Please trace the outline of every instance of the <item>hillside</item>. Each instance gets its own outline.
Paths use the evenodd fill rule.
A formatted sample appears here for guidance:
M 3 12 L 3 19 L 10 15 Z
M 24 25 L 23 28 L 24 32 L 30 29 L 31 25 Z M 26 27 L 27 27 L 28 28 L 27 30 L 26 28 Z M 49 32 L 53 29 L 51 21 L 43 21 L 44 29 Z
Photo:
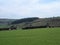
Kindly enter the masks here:
M 9 26 L 11 23 L 12 22 L 18 19 L 0 19 L 0 28 L 3 27 Z
M 1 26 L 4 27 L 4 26 L 7 27 L 5 26 L 15 25 L 19 28 L 27 27 L 40 26 L 45 26 L 45 25 L 53 27 L 60 27 L 60 17 L 56 17 L 46 18 L 42 18 L 34 17 L 30 17 L 32 18 L 28 18 L 18 19 L 0 19 L 0 28 Z
M 32 26 L 30 27 L 37 26 L 43 26 L 47 25 L 53 27 L 60 27 L 60 17 L 52 17 L 50 18 L 28 18 L 17 20 L 12 23 L 13 24 L 17 25 L 19 28 L 28 27 L 29 27 Z M 32 19 L 33 19 L 33 20 L 32 21 Z
M 30 18 L 25 18 L 17 20 L 11 23 L 11 24 L 15 24 L 24 23 L 28 23 L 33 21 L 39 19 L 38 17 L 32 17 Z

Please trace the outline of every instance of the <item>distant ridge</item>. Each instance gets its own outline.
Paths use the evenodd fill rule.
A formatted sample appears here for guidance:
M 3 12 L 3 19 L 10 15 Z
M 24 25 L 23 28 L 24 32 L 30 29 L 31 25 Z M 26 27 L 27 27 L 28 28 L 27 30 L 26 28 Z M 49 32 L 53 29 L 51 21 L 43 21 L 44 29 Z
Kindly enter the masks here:
M 19 29 L 20 28 L 27 26 L 43 26 L 47 24 L 50 26 L 60 27 L 60 17 L 56 17 L 44 18 L 34 17 L 30 17 L 32 18 L 28 18 L 16 19 L 0 19 L 0 27 L 3 26 L 1 27 L 5 26 L 6 28 L 6 24 L 8 26 L 13 25 L 17 25 Z

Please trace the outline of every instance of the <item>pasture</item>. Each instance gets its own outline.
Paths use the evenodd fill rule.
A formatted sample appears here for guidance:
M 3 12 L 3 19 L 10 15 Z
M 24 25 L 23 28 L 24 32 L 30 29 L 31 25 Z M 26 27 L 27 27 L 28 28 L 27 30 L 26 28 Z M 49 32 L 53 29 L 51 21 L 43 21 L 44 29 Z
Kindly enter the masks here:
M 41 28 L 39 29 L 34 29 L 22 30 L 23 29 L 18 30 L 14 30 L 4 31 L 0 31 L 0 45 L 60 45 L 60 28 Z

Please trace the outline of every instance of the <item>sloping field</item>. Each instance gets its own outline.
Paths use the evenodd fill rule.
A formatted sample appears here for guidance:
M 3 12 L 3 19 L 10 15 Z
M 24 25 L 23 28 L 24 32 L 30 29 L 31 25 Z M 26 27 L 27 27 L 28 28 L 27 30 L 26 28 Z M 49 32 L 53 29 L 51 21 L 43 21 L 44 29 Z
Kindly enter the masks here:
M 41 29 L 36 29 L 24 30 L 20 30 L 6 31 L 0 31 L 0 45 L 60 45 L 60 28 L 39 28 Z

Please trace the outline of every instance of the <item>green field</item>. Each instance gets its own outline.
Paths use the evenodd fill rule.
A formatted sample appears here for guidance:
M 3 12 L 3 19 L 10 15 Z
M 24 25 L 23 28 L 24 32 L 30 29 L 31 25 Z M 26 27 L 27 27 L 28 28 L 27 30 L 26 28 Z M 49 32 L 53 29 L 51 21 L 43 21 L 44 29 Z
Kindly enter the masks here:
M 44 29 L 41 28 L 39 29 L 35 29 L 23 30 L 19 30 L 5 31 L 0 31 L 0 45 L 60 45 L 60 28 L 42 28 Z

